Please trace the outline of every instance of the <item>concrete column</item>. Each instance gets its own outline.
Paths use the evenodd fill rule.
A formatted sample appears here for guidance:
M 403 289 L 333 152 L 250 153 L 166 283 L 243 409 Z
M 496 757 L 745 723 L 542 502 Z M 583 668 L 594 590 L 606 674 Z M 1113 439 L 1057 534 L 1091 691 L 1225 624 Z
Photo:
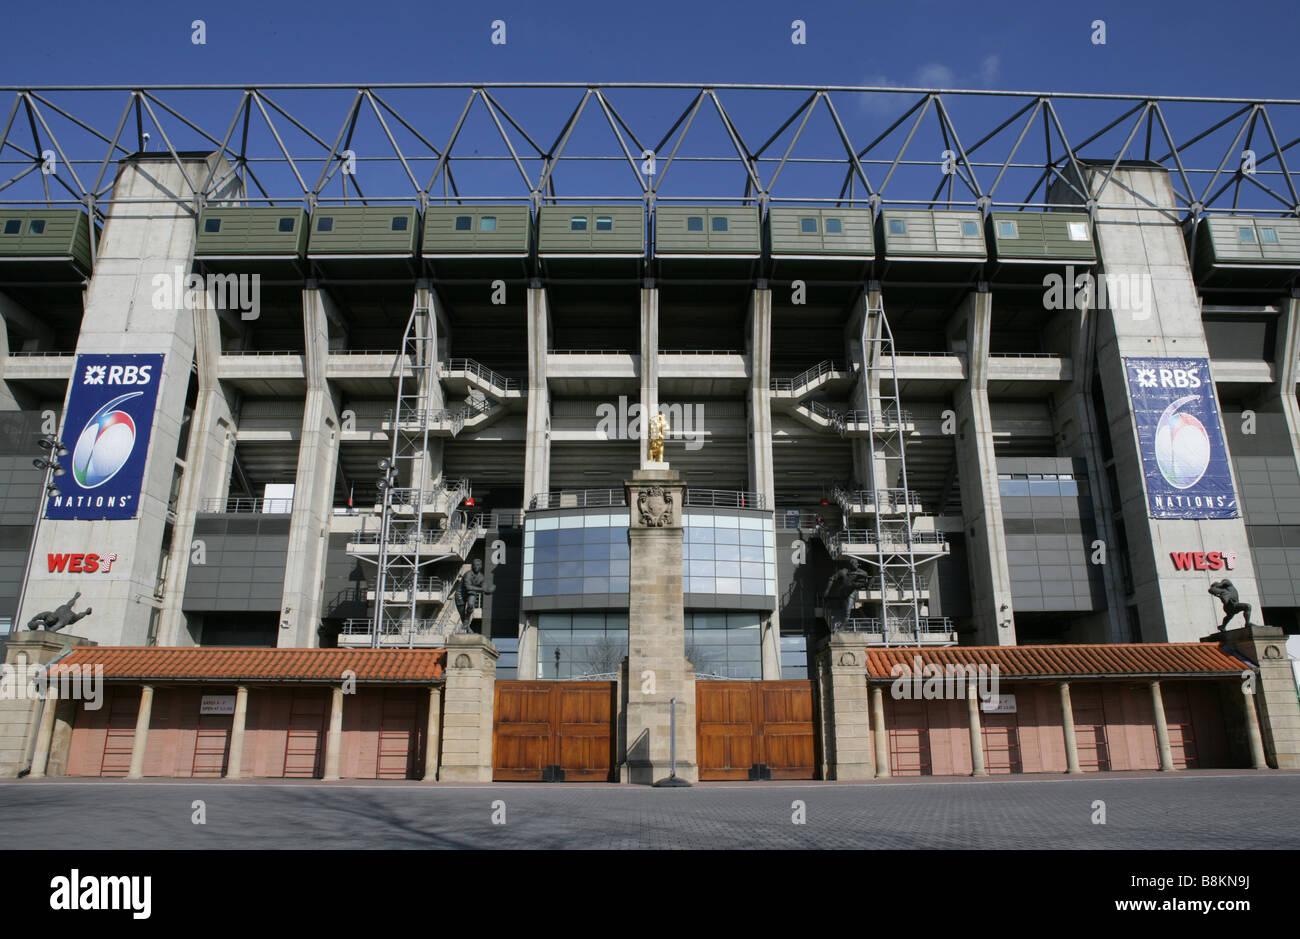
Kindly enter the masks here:
M 973 768 L 972 775 L 977 777 L 989 775 L 986 769 L 982 743 L 982 729 L 976 683 L 967 683 L 967 693 L 969 728 L 970 742 Z
M 127 778 L 136 779 L 143 777 L 144 763 L 148 739 L 149 729 L 154 691 L 154 686 L 149 684 L 143 684 L 133 742 L 132 753 L 128 771 Z
M 685 485 L 678 473 L 666 468 L 639 469 L 625 485 L 630 515 L 629 676 L 626 707 L 621 722 L 626 726 L 626 752 L 620 755 L 620 778 L 625 782 L 652 784 L 670 776 L 670 700 L 675 699 L 677 776 L 689 782 L 697 782 L 695 703 L 695 682 L 684 655 L 684 614 L 682 584 L 682 503 Z M 643 691 L 642 675 L 651 672 L 655 681 L 651 693 Z
M 769 510 L 775 508 L 772 444 L 772 418 L 770 396 L 772 295 L 770 289 L 754 290 L 750 301 L 746 327 L 750 376 L 748 408 L 748 455 L 749 459 L 748 488 L 761 496 L 763 506 Z M 762 679 L 781 679 L 779 610 L 775 610 L 761 625 Z
M 318 647 L 322 612 L 324 574 L 341 434 L 338 410 L 325 375 L 329 351 L 329 330 L 332 302 L 326 293 L 310 284 L 302 295 L 307 390 L 305 395 L 291 517 L 286 569 L 281 602 L 281 627 L 277 634 L 277 646 L 293 648 Z
M 492 736 L 496 664 L 499 653 L 489 640 L 479 634 L 453 634 L 447 638 L 447 662 L 441 740 L 442 755 L 438 776 L 440 781 L 463 782 L 490 782 L 492 778 Z
M 975 645 L 1015 645 L 1015 635 L 1009 567 L 1005 549 L 1004 529 L 992 421 L 988 398 L 988 359 L 992 322 L 992 294 L 986 291 L 968 294 L 952 324 L 964 337 L 966 378 L 953 393 L 958 433 L 956 454 L 971 583 L 971 609 L 976 632 Z
M 47 688 L 36 738 L 36 743 L 31 766 L 30 778 L 43 778 L 46 774 L 55 724 L 55 716 L 58 703 L 57 684 L 51 683 Z
M 1268 766 L 1281 769 L 1300 769 L 1300 705 L 1297 701 L 1297 688 L 1294 673 L 1285 646 L 1286 637 L 1280 628 L 1261 625 L 1228 630 L 1221 646 L 1227 651 L 1235 653 L 1256 667 L 1258 674 L 1255 686 L 1254 703 L 1258 713 L 1258 729 Z
M 1249 690 L 1249 686 L 1243 681 L 1242 686 L 1242 695 L 1245 723 L 1251 751 L 1252 768 L 1259 770 L 1268 768 L 1258 717 L 1255 705 L 1256 696 Z
M 329 727 L 327 739 L 323 780 L 330 781 L 339 779 L 342 737 L 343 707 L 344 694 L 341 686 L 332 686 L 331 691 L 331 705 Z
M 246 686 L 241 685 L 237 687 L 226 773 L 225 778 L 239 779 L 242 771 L 242 756 L 245 734 L 248 690 Z
M 1161 771 L 1174 771 L 1174 767 L 1169 737 L 1167 721 L 1159 681 L 1154 680 L 1150 682 L 1150 687 L 1159 754 Z
M 822 718 L 827 778 L 838 780 L 874 778 L 876 771 L 870 740 L 870 721 L 865 651 L 860 638 L 851 634 L 832 633 L 816 652 L 822 666 L 819 673 L 827 684 L 823 698 Z
M 19 399 L 27 396 L 10 387 L 5 379 L 6 367 L 11 351 L 28 351 L 51 350 L 54 344 L 54 333 L 52 328 L 4 293 L 0 291 L 0 326 L 5 326 L 0 331 L 0 411 L 23 410 Z M 26 340 L 20 339 L 17 345 L 11 349 L 9 334 L 11 330 L 16 337 L 27 336 Z
M 639 459 L 643 462 L 648 459 L 649 420 L 659 411 L 659 362 L 658 358 L 659 332 L 659 296 L 657 288 L 643 288 L 640 293 L 641 307 L 640 354 L 640 397 L 641 409 Z
M 1063 724 L 1067 763 L 1067 772 L 1071 774 L 1081 773 L 1078 758 L 1076 731 L 1072 708 L 1070 689 L 1068 681 L 1058 682 L 1058 687 L 1063 718 Z
M 871 687 L 872 734 L 874 745 L 875 767 L 875 774 L 877 778 L 888 778 L 891 774 L 890 770 L 888 741 L 885 721 L 883 687 L 878 684 Z
M 525 449 L 524 505 L 525 510 L 535 495 L 547 492 L 549 488 L 550 414 L 549 390 L 547 380 L 547 354 L 550 344 L 551 328 L 546 290 L 532 286 L 527 293 L 528 386 Z
M 536 614 L 520 610 L 520 617 L 521 622 L 519 635 L 517 677 L 521 680 L 531 680 L 536 678 L 538 674 L 538 631 L 535 620 Z
M 425 765 L 422 779 L 426 781 L 436 781 L 438 772 L 441 741 L 440 737 L 443 685 L 437 684 L 429 687 L 428 714 L 425 745 Z
M 85 311 L 75 351 L 79 354 L 165 354 L 163 368 L 149 377 L 158 387 L 147 462 L 133 518 L 94 522 L 95 538 L 121 554 L 108 574 L 100 573 L 84 587 L 82 602 L 96 611 L 78 629 L 88 637 L 116 645 L 145 645 L 154 606 L 138 598 L 153 596 L 157 588 L 170 499 L 195 350 L 194 317 L 176 291 L 161 290 L 155 279 L 161 276 L 174 287 L 181 287 L 192 265 L 196 229 L 193 213 L 195 186 L 211 175 L 227 172 L 230 166 L 219 156 L 181 158 L 180 165 L 169 152 L 136 154 L 120 162 L 96 267 L 85 295 Z M 67 600 L 67 580 L 39 574 L 33 577 L 19 622 Z M 47 519 L 41 526 L 36 555 L 58 552 L 84 539 L 88 521 Z M 209 194 L 212 201 L 224 200 L 239 185 L 231 179 L 225 190 Z M 80 429 L 62 428 L 64 437 Z

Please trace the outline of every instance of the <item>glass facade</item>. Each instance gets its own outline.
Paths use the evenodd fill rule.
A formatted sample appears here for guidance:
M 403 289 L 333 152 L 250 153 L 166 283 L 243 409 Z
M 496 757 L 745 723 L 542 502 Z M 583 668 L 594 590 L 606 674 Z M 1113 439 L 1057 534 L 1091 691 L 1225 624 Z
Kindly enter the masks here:
M 613 679 L 622 659 L 628 652 L 628 617 L 626 613 L 602 612 L 540 613 L 537 618 L 538 638 L 538 677 L 543 679 L 602 678 Z M 685 618 L 685 651 L 698 674 L 733 679 L 761 679 L 761 615 L 755 612 L 687 612 Z
M 525 521 L 524 544 L 523 598 L 533 598 L 628 593 L 629 585 L 628 512 L 603 513 L 598 512 L 563 516 L 533 516 Z M 687 595 L 726 595 L 759 598 L 776 597 L 776 575 L 774 525 L 770 516 L 694 511 L 684 514 L 683 589 Z
M 808 665 L 807 638 L 803 633 L 793 635 L 781 635 L 780 640 L 781 674 L 782 679 L 794 680 L 811 678 Z

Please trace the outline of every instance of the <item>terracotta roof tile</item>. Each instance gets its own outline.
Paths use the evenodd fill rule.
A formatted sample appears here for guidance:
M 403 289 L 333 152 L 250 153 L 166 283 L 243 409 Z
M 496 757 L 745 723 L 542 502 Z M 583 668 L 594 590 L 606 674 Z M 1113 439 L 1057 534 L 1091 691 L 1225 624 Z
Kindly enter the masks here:
M 175 648 L 165 647 L 118 647 L 84 646 L 75 648 L 58 664 L 103 665 L 105 679 L 240 681 L 296 680 L 303 681 L 340 681 L 345 670 L 352 670 L 359 682 L 427 682 L 443 679 L 446 660 L 446 649 L 297 649 L 221 647 Z
M 1237 675 L 1250 666 L 1221 649 L 1217 643 L 1180 643 L 1036 645 L 1001 647 L 897 648 L 867 650 L 866 663 L 870 679 L 889 679 L 894 665 L 903 664 L 915 671 L 914 659 L 919 655 L 923 667 L 932 663 L 942 668 L 948 665 L 999 665 L 999 678 L 1146 677 L 1193 675 Z

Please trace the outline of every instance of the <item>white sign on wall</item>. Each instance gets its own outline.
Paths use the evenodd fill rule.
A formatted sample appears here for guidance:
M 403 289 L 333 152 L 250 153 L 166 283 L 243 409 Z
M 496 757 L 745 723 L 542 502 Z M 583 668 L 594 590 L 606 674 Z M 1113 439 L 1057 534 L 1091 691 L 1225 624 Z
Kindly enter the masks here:
M 236 695 L 211 694 L 202 696 L 200 708 L 200 715 L 234 715 Z
M 987 713 L 1015 713 L 1017 709 L 1015 694 L 1003 694 L 999 695 L 990 695 L 981 701 L 981 710 Z

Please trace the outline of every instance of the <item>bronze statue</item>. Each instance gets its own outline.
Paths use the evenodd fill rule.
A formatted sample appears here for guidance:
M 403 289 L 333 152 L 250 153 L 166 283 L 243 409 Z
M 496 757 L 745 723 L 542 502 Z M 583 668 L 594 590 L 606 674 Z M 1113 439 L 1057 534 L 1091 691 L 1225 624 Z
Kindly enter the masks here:
M 824 590 L 825 604 L 828 610 L 827 617 L 833 631 L 842 628 L 850 618 L 854 606 L 855 592 L 869 588 L 869 577 L 866 571 L 862 570 L 858 561 L 851 558 L 847 567 L 838 568 L 828 581 Z M 833 619 L 829 612 L 832 599 L 838 602 L 840 615 L 838 619 Z
M 663 451 L 665 438 L 671 429 L 666 418 L 662 413 L 658 413 L 650 420 L 649 429 L 648 460 L 652 462 L 663 462 Z
M 1240 603 L 1238 591 L 1230 580 L 1224 579 L 1212 583 L 1208 591 L 1212 595 L 1218 598 L 1222 604 L 1225 616 L 1219 628 L 1220 632 L 1226 630 L 1227 624 L 1239 612 L 1243 614 L 1246 626 L 1252 625 L 1250 621 L 1251 604 Z
M 487 585 L 482 560 L 475 557 L 471 563 L 471 570 L 462 575 L 457 585 L 455 601 L 462 620 L 461 626 L 457 632 L 470 632 L 474 610 L 481 609 L 483 602 L 483 595 L 494 592 L 494 586 Z
M 27 629 L 32 630 L 58 631 L 84 618 L 92 613 L 93 609 L 88 607 L 83 613 L 74 613 L 72 607 L 81 595 L 78 591 L 71 599 L 53 610 L 39 613 L 28 622 Z

